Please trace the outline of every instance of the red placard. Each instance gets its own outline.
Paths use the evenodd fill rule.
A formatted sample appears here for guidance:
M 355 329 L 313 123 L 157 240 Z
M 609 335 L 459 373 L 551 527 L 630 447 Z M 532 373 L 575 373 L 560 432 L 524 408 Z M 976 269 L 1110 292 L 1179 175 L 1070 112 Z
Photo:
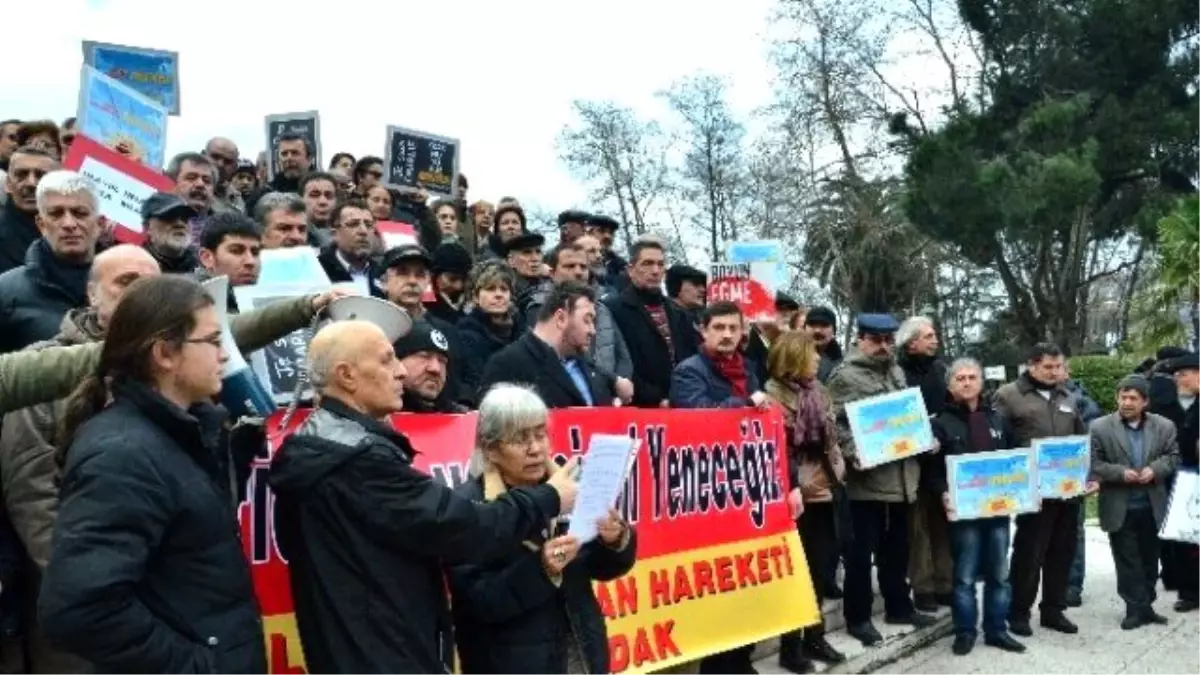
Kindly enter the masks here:
M 108 147 L 80 134 L 75 137 L 64 161 L 64 167 L 74 170 L 88 177 L 95 185 L 100 215 L 113 227 L 114 237 L 123 243 L 141 243 L 144 239 L 141 214 L 141 206 L 145 199 L 155 192 L 171 192 L 175 186 L 172 180 L 163 174 L 123 155 Z
M 637 564 L 624 578 L 595 585 L 596 595 L 607 621 L 613 672 L 646 672 L 758 640 L 817 621 L 818 614 L 798 536 L 786 504 L 786 453 L 780 413 L 748 410 L 648 410 L 625 408 L 551 410 L 549 423 L 552 448 L 559 460 L 585 453 L 592 433 L 638 436 L 643 442 L 618 506 L 638 534 Z M 281 413 L 268 419 L 269 448 L 257 459 L 240 512 L 244 540 L 263 614 L 271 672 L 304 673 L 286 563 L 276 547 L 273 529 L 273 498 L 266 484 L 270 456 L 310 413 L 302 409 L 280 430 Z M 394 415 L 392 421 L 418 452 L 415 465 L 450 486 L 463 483 L 474 444 L 476 413 L 460 415 Z M 672 606 L 686 601 L 686 609 Z
M 775 290 L 768 287 L 770 283 L 770 274 L 775 274 L 772 266 L 769 272 L 756 270 L 757 263 L 743 263 L 715 263 L 711 265 L 706 297 L 708 303 L 724 301 L 732 302 L 738 306 L 747 322 L 764 322 L 777 320 L 777 313 L 775 307 Z

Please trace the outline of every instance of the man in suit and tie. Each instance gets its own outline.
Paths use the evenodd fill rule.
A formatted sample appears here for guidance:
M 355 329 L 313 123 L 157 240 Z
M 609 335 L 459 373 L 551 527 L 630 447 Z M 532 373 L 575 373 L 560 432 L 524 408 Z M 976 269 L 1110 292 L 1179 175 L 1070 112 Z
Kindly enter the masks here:
M 586 356 L 595 334 L 596 298 L 592 288 L 577 281 L 567 281 L 553 286 L 538 311 L 535 325 L 518 339 L 494 354 L 485 365 L 479 391 L 479 399 L 495 384 L 504 382 L 531 385 L 549 408 L 620 406 L 615 387 L 615 377 L 598 369 Z
M 1153 610 L 1158 572 L 1159 544 L 1157 533 L 1164 517 L 1167 503 L 1166 482 L 1173 474 L 1180 459 L 1175 427 L 1167 418 L 1148 412 L 1150 383 L 1141 375 L 1131 375 L 1120 383 L 1117 395 L 1118 411 L 1097 419 L 1090 427 L 1092 462 L 1092 472 L 1100 480 L 1099 513 L 1101 527 L 1108 535 L 1117 573 L 1118 593 L 1126 604 L 1126 616 L 1120 625 L 1127 631 L 1151 624 L 1165 624 L 1168 620 Z

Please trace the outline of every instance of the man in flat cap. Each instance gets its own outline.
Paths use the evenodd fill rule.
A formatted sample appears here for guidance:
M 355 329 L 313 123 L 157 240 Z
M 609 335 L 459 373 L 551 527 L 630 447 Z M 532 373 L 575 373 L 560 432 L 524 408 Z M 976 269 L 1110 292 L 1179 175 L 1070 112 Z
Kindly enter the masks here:
M 819 381 L 826 384 L 834 369 L 843 361 L 843 353 L 842 348 L 836 337 L 837 325 L 837 317 L 833 310 L 825 306 L 819 306 L 810 310 L 805 317 L 804 330 L 814 341 L 817 345 L 821 359 L 817 376 Z
M 607 287 L 612 291 L 618 292 L 628 286 L 627 261 L 614 251 L 613 246 L 616 232 L 620 225 L 614 218 L 599 214 L 590 214 L 586 226 L 586 233 L 595 236 L 601 242 L 603 263 L 604 278 L 600 280 L 600 285 Z
M 422 298 L 431 281 L 433 259 L 420 244 L 410 243 L 395 247 L 386 252 L 382 261 L 384 272 L 383 279 L 389 301 L 407 311 L 414 320 L 423 319 L 448 339 L 450 359 L 447 370 L 447 380 L 443 396 L 456 401 L 470 399 L 462 383 L 462 349 L 458 332 L 455 327 L 431 314 L 424 304 Z
M 1197 353 L 1186 353 L 1171 358 L 1166 366 L 1158 370 L 1172 375 L 1176 389 L 1174 396 L 1161 401 L 1154 401 L 1154 380 L 1151 381 L 1151 411 L 1172 421 L 1175 426 L 1179 448 L 1180 470 L 1197 471 L 1200 464 L 1198 453 L 1200 442 L 1200 405 L 1196 404 L 1200 392 L 1200 360 Z M 1162 544 L 1162 568 L 1164 589 L 1177 591 L 1177 601 L 1174 607 L 1177 612 L 1190 612 L 1200 607 L 1200 546 L 1165 540 Z M 1173 478 L 1166 487 L 1168 496 L 1173 486 Z M 1174 572 L 1169 583 L 1168 572 Z
M 914 610 L 907 579 L 909 535 L 907 523 L 910 505 L 916 499 L 920 471 L 917 459 L 912 457 L 863 469 L 860 462 L 856 442 L 850 430 L 846 409 L 849 403 L 908 388 L 906 379 L 895 358 L 895 333 L 900 326 L 892 316 L 885 314 L 860 314 L 857 318 L 857 342 L 847 357 L 833 372 L 827 384 L 836 418 L 838 441 L 849 468 L 845 479 L 855 540 L 845 551 L 844 615 L 848 633 L 867 646 L 878 644 L 883 638 L 871 621 L 873 601 L 871 577 L 872 559 L 879 569 L 878 575 L 887 623 L 920 627 L 932 625 L 934 617 Z
M 505 242 L 504 247 L 507 263 L 516 273 L 517 283 L 512 300 L 518 312 L 517 327 L 521 329 L 531 326 L 534 319 L 530 314 L 531 306 L 534 301 L 536 294 L 544 279 L 543 270 L 544 265 L 542 253 L 545 239 L 540 233 L 524 232 Z
M 1130 375 L 1118 384 L 1117 412 L 1098 418 L 1090 427 L 1092 472 L 1100 482 L 1099 515 L 1101 528 L 1108 533 L 1117 575 L 1118 594 L 1125 603 L 1125 616 L 1121 623 L 1121 629 L 1130 630 L 1153 624 L 1167 624 L 1167 619 L 1154 611 L 1152 604 L 1156 598 L 1159 552 L 1158 532 L 1165 516 L 1167 501 L 1166 481 L 1173 475 L 1180 458 L 1174 425 L 1168 419 L 1148 412 L 1150 383 L 1141 375 Z
M 590 217 L 588 213 L 580 210 L 568 210 L 560 213 L 557 219 L 560 235 L 560 244 L 571 244 L 577 239 L 585 234 L 587 222 Z
M 428 321 L 422 319 L 414 322 L 411 331 L 394 343 L 394 351 L 406 373 L 402 400 L 405 411 L 415 413 L 466 413 L 468 409 L 452 400 L 451 396 L 444 396 L 450 355 L 450 344 L 447 336 Z
M 193 274 L 200 265 L 192 240 L 192 233 L 189 221 L 197 216 L 195 209 L 181 197 L 171 192 L 156 192 L 144 201 L 141 209 L 142 223 L 146 238 L 143 248 L 157 261 L 163 273 Z

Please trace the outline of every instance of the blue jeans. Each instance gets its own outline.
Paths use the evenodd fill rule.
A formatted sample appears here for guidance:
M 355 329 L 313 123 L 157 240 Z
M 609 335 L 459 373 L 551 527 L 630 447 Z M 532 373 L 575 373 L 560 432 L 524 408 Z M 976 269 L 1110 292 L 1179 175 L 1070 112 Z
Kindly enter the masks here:
M 1007 633 L 1006 622 L 1011 600 L 1011 589 L 1008 578 L 1008 559 L 1010 532 L 1009 518 L 988 518 L 949 523 L 949 536 L 953 559 L 953 574 L 954 580 L 952 614 L 956 634 L 973 638 L 977 635 L 978 609 L 976 598 L 976 580 L 981 576 L 985 583 L 983 603 L 983 631 L 986 636 L 995 636 Z
M 1086 516 L 1086 510 L 1082 505 L 1079 511 L 1079 525 L 1077 537 L 1077 546 L 1075 555 L 1070 570 L 1068 588 L 1081 596 L 1084 584 L 1086 564 L 1085 551 L 1086 546 L 1084 538 L 1084 524 Z

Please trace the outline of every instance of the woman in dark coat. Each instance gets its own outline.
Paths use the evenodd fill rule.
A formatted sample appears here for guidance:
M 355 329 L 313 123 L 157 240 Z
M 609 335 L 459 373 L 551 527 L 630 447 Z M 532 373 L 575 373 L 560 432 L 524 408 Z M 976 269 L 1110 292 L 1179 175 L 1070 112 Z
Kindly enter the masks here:
M 565 535 L 565 527 L 553 520 L 540 535 L 513 544 L 509 555 L 491 564 L 453 566 L 448 572 L 456 640 L 463 673 L 610 673 L 606 625 L 593 591 L 592 581 L 609 581 L 628 573 L 636 559 L 636 535 L 614 512 L 597 524 L 597 538 L 581 545 L 575 536 Z M 477 443 L 470 470 L 472 479 L 458 488 L 458 493 L 473 500 L 492 501 L 510 488 L 541 484 L 556 468 L 549 455 L 546 406 L 532 389 L 500 383 L 481 401 L 477 429 Z
M 225 411 L 209 402 L 221 389 L 221 370 L 227 356 L 221 345 L 222 325 L 210 297 L 196 281 L 178 274 L 139 280 L 129 288 L 113 315 L 97 369 L 68 400 L 61 443 L 67 447 L 58 514 L 48 566 L 41 587 L 39 612 L 47 638 L 54 644 L 93 663 L 100 672 L 265 672 L 266 662 L 261 620 L 236 518 L 233 472 L 226 446 Z
M 515 314 L 512 296 L 515 284 L 515 276 L 511 268 L 501 261 L 488 261 L 477 264 L 472 272 L 469 285 L 473 307 L 457 324 L 462 355 L 462 391 L 471 393 L 473 400 L 477 400 L 484 392 L 475 393 L 482 381 L 483 372 L 490 357 L 519 337 L 519 330 L 515 323 Z

